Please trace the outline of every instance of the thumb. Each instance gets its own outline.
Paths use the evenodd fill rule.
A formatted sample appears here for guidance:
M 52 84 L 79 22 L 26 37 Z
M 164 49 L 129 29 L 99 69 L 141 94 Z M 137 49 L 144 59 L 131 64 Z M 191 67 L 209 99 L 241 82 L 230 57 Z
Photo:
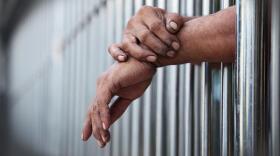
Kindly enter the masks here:
M 176 33 L 180 30 L 183 25 L 185 21 L 183 16 L 178 15 L 180 14 L 174 13 L 166 13 L 165 17 L 166 21 L 166 29 L 171 33 Z

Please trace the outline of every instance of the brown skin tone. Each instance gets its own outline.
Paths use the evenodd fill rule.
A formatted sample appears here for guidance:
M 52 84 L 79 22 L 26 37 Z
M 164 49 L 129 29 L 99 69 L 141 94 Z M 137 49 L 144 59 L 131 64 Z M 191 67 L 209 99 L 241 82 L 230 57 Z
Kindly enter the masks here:
M 83 140 L 88 140 L 91 134 L 95 137 L 101 147 L 104 147 L 109 140 L 110 136 L 108 129 L 125 111 L 131 102 L 141 96 L 149 85 L 155 72 L 157 67 L 177 64 L 190 63 L 197 63 L 205 61 L 214 63 L 223 62 L 233 62 L 235 58 L 236 41 L 235 32 L 235 18 L 236 14 L 235 7 L 231 7 L 212 15 L 193 18 L 173 18 L 170 20 L 170 16 L 165 16 L 166 12 L 162 12 L 162 16 L 157 16 L 162 22 L 162 26 L 166 25 L 167 35 L 172 36 L 175 31 L 169 29 L 170 22 L 165 21 L 172 21 L 178 22 L 185 21 L 182 27 L 178 23 L 177 28 L 181 30 L 176 34 L 180 47 L 177 51 L 169 40 L 176 40 L 173 36 L 167 39 L 161 38 L 154 31 L 159 29 L 148 30 L 155 36 L 150 37 L 143 37 L 147 39 L 142 40 L 143 34 L 136 31 L 144 32 L 138 28 L 140 23 L 145 23 L 140 20 L 155 21 L 155 20 L 148 19 L 154 16 L 147 16 L 144 12 L 151 12 L 154 8 L 149 7 L 139 10 L 142 12 L 133 17 L 125 31 L 123 42 L 119 44 L 113 44 L 109 49 L 110 54 L 119 61 L 128 61 L 124 62 L 116 63 L 99 78 L 97 85 L 97 93 L 94 101 L 89 108 L 88 113 L 84 127 L 82 137 Z M 113 96 L 120 97 L 109 108 L 109 104 Z M 157 49 L 158 41 L 167 46 L 161 49 Z M 170 49 L 175 52 L 173 56 L 167 56 Z M 156 56 L 155 60 L 150 60 L 146 58 L 149 56 Z M 125 56 L 125 59 L 119 60 L 119 56 Z M 149 38 L 153 41 L 143 42 Z M 167 17 L 162 21 L 163 17 Z
M 108 130 L 109 126 L 121 116 L 131 102 L 141 96 L 144 92 L 151 82 L 152 78 L 156 71 L 156 68 L 152 65 L 148 63 L 138 61 L 130 57 L 127 62 L 121 63 L 116 63 L 107 70 L 104 74 L 99 77 L 97 84 L 97 93 L 95 98 L 93 102 L 89 108 L 87 117 L 84 126 L 82 137 L 83 140 L 87 140 L 92 134 L 96 138 L 98 143 L 100 147 L 104 147 L 109 140 L 110 136 Z M 110 109 L 108 105 L 114 95 L 120 97 L 115 102 L 114 101 Z
M 186 21 L 177 36 L 181 43 L 183 43 L 180 48 L 177 52 L 177 54 L 172 57 L 168 57 L 158 56 L 157 60 L 152 63 L 158 66 L 162 66 L 179 64 L 190 63 L 197 63 L 205 61 L 214 63 L 221 62 L 233 62 L 235 57 L 236 40 L 235 31 L 235 24 L 236 14 L 235 7 L 231 7 L 211 15 L 199 17 L 185 18 L 185 22 Z M 134 44 L 133 40 L 129 42 L 126 41 L 132 39 L 125 36 L 121 44 L 113 44 L 110 48 L 110 54 L 115 58 L 120 52 L 129 54 L 131 56 L 139 60 L 143 60 L 145 57 L 145 55 L 139 56 L 132 46 L 125 44 Z M 127 28 L 126 32 L 130 31 L 133 32 L 138 30 L 136 26 L 133 28 Z M 138 45 L 137 49 L 144 50 L 145 48 Z M 130 48 L 122 48 L 124 47 L 132 47 Z M 137 38 L 139 36 L 134 36 Z
M 157 56 L 167 56 L 170 52 L 175 54 L 179 50 L 180 46 L 180 42 L 177 36 L 175 35 L 189 18 L 187 18 L 175 13 L 169 13 L 162 9 L 148 6 L 144 6 L 130 19 L 123 34 L 123 41 L 121 45 L 121 50 L 119 48 L 115 48 L 113 53 L 110 54 L 117 60 L 121 62 L 126 60 L 128 55 L 132 56 L 137 59 L 143 61 L 151 62 L 155 62 Z M 146 48 L 139 47 L 138 42 L 146 46 Z M 120 45 L 114 45 L 110 47 L 119 47 Z M 133 48 L 133 52 L 129 50 Z M 113 50 L 109 50 L 110 53 Z

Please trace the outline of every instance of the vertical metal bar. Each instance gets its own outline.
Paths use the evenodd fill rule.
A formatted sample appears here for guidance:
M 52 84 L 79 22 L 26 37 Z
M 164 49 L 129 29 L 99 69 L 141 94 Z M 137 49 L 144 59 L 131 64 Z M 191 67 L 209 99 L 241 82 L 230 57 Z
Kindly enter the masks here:
M 131 144 L 133 139 L 132 136 L 132 124 L 134 121 L 132 119 L 132 109 L 130 106 L 127 110 L 126 117 L 124 120 L 124 123 L 123 136 L 125 136 L 125 140 L 124 149 L 123 148 L 124 155 L 130 156 L 131 155 L 131 151 L 132 147 Z M 128 22 L 132 15 L 133 14 L 134 2 L 129 0 L 125 0 L 124 3 L 125 8 L 124 21 L 124 25 L 125 27 L 127 22 Z
M 114 124 L 113 127 L 113 133 L 114 137 L 112 140 L 114 152 L 111 154 L 118 156 L 118 155 L 122 155 L 122 146 L 123 146 L 121 141 L 122 135 L 122 130 L 121 130 L 123 125 L 122 120 L 120 120 Z M 116 19 L 115 24 L 116 22 L 116 30 L 114 38 L 115 40 L 113 41 L 117 42 L 121 41 L 122 30 L 123 26 L 123 18 L 122 20 L 123 14 L 123 0 L 116 0 L 115 2 L 116 10 L 115 8 Z
M 156 138 L 156 146 L 155 148 L 156 156 L 162 156 L 166 155 L 166 149 L 164 145 L 164 137 L 166 137 L 165 133 L 164 125 L 165 117 L 163 113 L 163 106 L 164 102 L 163 98 L 164 94 L 163 95 L 165 85 L 164 84 L 164 72 L 165 74 L 164 68 L 159 68 L 157 71 L 156 77 L 157 85 L 156 83 L 157 88 L 156 99 Z M 164 8 L 165 8 L 165 5 L 164 0 L 157 0 L 157 7 Z
M 233 123 L 234 115 L 233 111 L 232 86 L 232 68 L 233 68 L 231 64 L 223 64 L 222 62 L 221 66 L 221 70 L 222 84 L 221 90 L 222 96 L 222 101 L 221 107 L 222 105 L 221 112 L 221 128 L 220 132 L 221 138 L 220 136 L 221 142 L 220 140 L 221 151 L 220 155 L 223 156 L 232 156 L 233 154 L 233 145 L 234 147 L 233 140 Z M 224 9 L 228 7 L 233 4 L 234 4 L 234 0 L 222 0 L 221 3 L 221 9 Z
M 132 146 L 131 155 L 136 156 L 142 155 L 141 142 L 140 140 L 142 136 L 140 132 L 141 132 L 140 129 L 141 128 L 140 123 L 141 119 L 140 114 L 141 104 L 141 99 L 139 99 L 135 101 L 132 106 L 132 110 L 133 114 L 132 119 L 133 120 L 132 125 Z M 134 9 L 135 7 L 134 13 L 136 13 L 140 8 L 143 4 L 143 1 L 141 0 L 135 0 L 134 3 Z
M 223 96 L 222 94 L 222 128 L 220 132 L 221 136 L 221 140 L 220 144 L 221 148 L 221 152 L 220 155 L 225 156 L 232 156 L 233 154 L 233 114 L 232 95 L 231 91 L 232 91 L 231 81 L 232 79 L 232 74 L 231 76 L 232 69 L 230 65 L 224 65 L 226 66 L 222 66 L 222 88 L 221 88 Z
M 194 76 L 193 67 L 191 64 L 187 64 L 185 70 L 185 76 L 186 80 L 185 87 L 186 88 L 185 93 L 185 154 L 186 156 L 193 155 L 194 155 L 194 111 L 194 103 L 193 99 L 195 94 L 193 91 L 194 89 L 192 83 Z M 194 1 L 192 0 L 186 0 L 186 4 L 185 9 L 186 16 L 194 16 Z
M 152 99 L 152 90 L 153 84 L 151 84 L 147 89 L 143 97 L 143 115 L 142 115 L 144 119 L 143 120 L 143 155 L 148 156 L 152 155 L 152 148 L 151 144 L 152 139 L 153 139 L 151 135 L 151 131 L 152 111 L 152 104 L 153 106 Z M 152 0 L 145 0 L 145 5 L 153 6 L 154 5 L 154 1 Z
M 236 75 L 235 79 L 236 83 L 235 100 L 237 123 L 235 131 L 236 135 L 236 155 L 244 156 L 253 155 L 264 155 L 268 153 L 268 142 L 267 138 L 268 126 L 266 121 L 268 116 L 267 82 L 267 65 L 270 52 L 269 49 L 270 40 L 269 36 L 270 30 L 266 25 L 269 24 L 270 18 L 268 13 L 269 7 L 268 8 L 269 1 L 253 0 L 241 0 L 237 2 L 237 33 L 238 31 L 237 40 L 237 54 Z
M 213 98 L 213 93 L 212 96 L 210 91 L 211 83 L 211 69 L 209 64 L 205 62 L 204 61 L 201 65 L 201 81 L 200 100 L 201 100 L 200 105 L 200 134 L 200 153 L 202 156 L 206 156 L 210 155 L 210 135 L 216 134 L 211 132 L 210 129 L 210 122 L 213 122 L 212 114 L 210 114 L 210 109 L 213 110 L 213 107 L 216 111 L 215 107 L 215 103 L 211 102 L 210 104 L 210 99 Z M 209 15 L 210 13 L 210 1 L 208 0 L 203 0 L 202 3 L 202 15 Z M 211 152 L 213 152 L 213 150 L 212 146 L 216 144 L 211 143 Z M 211 123 L 211 126 L 213 126 L 213 123 Z M 215 124 L 215 119 L 214 121 L 214 126 Z M 211 113 L 213 112 L 215 111 L 211 111 Z M 211 95 L 212 97 L 209 96 Z
M 167 128 L 167 139 L 170 144 L 167 144 L 167 155 L 173 156 L 178 155 L 177 144 L 178 133 L 177 132 L 177 125 L 178 127 L 177 120 L 178 116 L 177 115 L 178 109 L 177 105 L 178 81 L 178 75 L 179 67 L 177 66 L 168 66 L 170 67 L 166 67 L 166 74 L 168 75 L 165 75 L 166 79 L 165 83 L 167 84 L 167 88 L 165 91 L 166 96 L 164 98 L 165 111 L 168 115 Z M 177 1 L 167 1 L 166 6 L 167 11 L 174 12 L 179 12 L 179 0 L 175 0 Z
M 197 65 L 194 65 L 194 80 L 193 78 L 194 84 L 194 91 L 193 89 L 194 94 L 194 98 L 193 105 L 194 105 L 193 110 L 194 113 L 193 114 L 194 126 L 193 124 L 194 130 L 193 129 L 194 135 L 194 148 L 193 146 L 194 154 L 192 155 L 196 156 L 200 156 L 202 151 L 201 150 L 201 101 L 201 89 L 203 81 L 202 83 L 201 79 L 201 66 Z M 202 13 L 202 0 L 198 0 L 200 1 L 194 1 L 194 15 L 196 16 L 200 16 Z
M 64 110 L 63 108 L 61 112 L 62 116 L 62 120 L 66 121 L 64 122 L 62 122 L 62 130 L 66 133 L 61 133 L 63 134 L 59 137 L 61 141 L 61 148 L 62 146 L 60 153 L 61 155 L 65 155 L 67 154 L 66 150 L 67 151 L 66 143 L 67 143 L 67 130 L 66 126 L 67 126 L 66 118 L 67 118 L 66 114 L 69 107 L 66 107 L 68 103 L 69 98 L 68 100 L 69 86 L 69 71 L 68 64 L 69 60 L 68 47 L 65 47 L 63 55 L 64 56 L 63 67 L 63 105 L 65 108 Z M 65 16 L 64 18 L 65 28 L 63 33 L 66 34 L 66 33 L 69 28 L 69 20 L 68 16 Z M 66 3 L 64 6 L 64 15 L 68 15 L 69 9 L 69 3 Z M 62 2 L 65 3 L 65 1 Z M 66 138 L 66 139 L 64 139 L 62 138 Z
M 190 75 L 186 75 L 186 69 L 187 65 L 180 65 L 179 68 L 179 75 L 178 73 L 179 78 L 178 83 L 179 83 L 178 88 L 179 93 L 178 94 L 178 124 L 177 128 L 178 138 L 178 155 L 185 155 L 185 144 L 186 144 L 185 140 L 185 136 L 190 134 L 186 133 L 187 129 L 185 129 L 186 125 L 186 117 L 185 119 L 186 114 L 185 109 L 188 103 L 186 100 L 186 92 L 190 87 L 191 86 L 186 86 L 187 77 Z M 180 15 L 185 16 L 186 14 L 186 0 L 180 0 L 179 3 L 179 10 Z
M 199 128 L 200 122 L 200 96 L 199 98 L 200 92 L 200 72 L 200 66 L 196 65 L 194 67 L 194 80 L 193 78 L 194 83 L 194 87 L 193 94 L 194 92 L 193 107 L 193 123 L 194 121 L 193 128 L 194 135 L 193 138 L 193 148 L 194 156 L 199 156 L 201 155 L 200 144 L 201 139 L 200 134 L 200 126 Z
M 87 85 L 87 98 L 83 112 L 83 119 L 85 118 L 88 108 L 88 106 L 92 101 L 95 95 L 96 82 L 97 76 L 102 65 L 98 62 L 99 60 L 99 56 L 100 52 L 99 51 L 100 43 L 98 37 L 102 35 L 99 34 L 101 33 L 99 29 L 100 25 L 99 16 L 95 15 L 94 8 L 98 3 L 100 1 L 88 1 L 88 6 L 90 11 L 88 12 L 88 16 L 87 18 L 91 19 L 90 25 L 86 27 L 89 29 L 86 37 L 88 46 L 87 47 L 87 61 L 88 59 L 87 66 L 87 72 L 88 76 L 87 77 L 88 81 L 86 81 Z M 95 139 L 91 140 L 86 143 L 87 144 L 83 144 L 83 149 L 84 155 L 97 155 L 99 154 L 98 145 L 97 146 Z
M 271 156 L 279 156 L 280 154 L 280 147 L 279 149 L 280 141 L 280 137 L 279 133 L 280 127 L 280 107 L 279 105 L 280 101 L 279 97 L 280 93 L 280 86 L 279 82 L 280 78 L 280 54 L 279 56 L 280 50 L 280 31 L 279 29 L 280 25 L 280 21 L 279 16 L 280 12 L 279 10 L 280 4 L 279 0 L 272 0 L 272 23 L 271 27 L 272 33 L 271 42 L 272 40 L 271 51 L 271 62 L 270 87 L 271 109 L 270 107 L 271 113 L 270 121 L 271 127 L 271 139 L 270 143 L 271 147 L 271 153 L 270 151 Z
M 107 1 L 106 5 L 108 18 L 107 20 L 107 24 L 110 25 L 114 25 L 116 21 L 116 14 L 115 12 L 116 8 L 115 1 Z M 111 27 L 113 28 L 108 29 L 107 35 L 107 39 L 108 45 L 112 44 L 112 43 L 116 42 L 115 37 L 115 35 L 116 27 Z M 110 151 L 109 153 L 110 155 L 114 155 L 116 146 L 113 142 L 114 141 L 111 141 L 109 146 L 108 149 Z M 111 135 L 112 139 L 110 140 L 114 140 L 116 135 L 114 131 L 114 125 L 111 131 Z M 112 62 L 112 59 L 108 57 L 110 59 L 107 59 L 107 64 L 109 64 L 109 62 Z

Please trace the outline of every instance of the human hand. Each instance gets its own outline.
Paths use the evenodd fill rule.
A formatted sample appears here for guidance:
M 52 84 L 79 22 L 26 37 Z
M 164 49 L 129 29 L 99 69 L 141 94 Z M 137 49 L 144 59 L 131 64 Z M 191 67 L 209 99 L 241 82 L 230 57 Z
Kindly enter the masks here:
M 127 54 L 141 61 L 155 62 L 157 58 L 157 55 L 164 56 L 174 57 L 176 52 L 180 49 L 180 44 L 178 39 L 175 34 L 180 30 L 186 20 L 186 18 L 175 13 L 169 13 L 162 9 L 154 7 L 148 6 L 143 6 L 129 21 L 125 30 L 124 31 L 123 40 L 121 44 L 114 44 L 110 46 L 109 51 L 115 60 L 122 62 L 128 58 Z M 140 43 L 148 48 L 144 48 L 138 44 Z
M 121 63 L 117 63 L 112 66 L 101 76 L 99 78 L 97 82 L 96 96 L 93 102 L 90 106 L 88 112 L 83 129 L 82 136 L 83 141 L 87 141 L 92 133 L 98 143 L 100 147 L 104 147 L 110 139 L 110 134 L 108 129 L 125 111 L 131 102 L 141 96 L 149 85 L 156 70 L 153 66 L 147 63 L 137 61 L 131 58 L 127 62 Z M 113 96 L 119 96 L 119 98 L 109 108 L 109 104 Z

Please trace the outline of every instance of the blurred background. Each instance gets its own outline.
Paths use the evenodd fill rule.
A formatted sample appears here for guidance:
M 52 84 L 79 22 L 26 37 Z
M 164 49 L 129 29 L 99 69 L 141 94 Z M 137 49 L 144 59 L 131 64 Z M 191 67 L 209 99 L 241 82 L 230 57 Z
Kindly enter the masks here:
M 237 60 L 236 64 L 224 64 L 212 65 L 204 62 L 198 65 L 187 64 L 162 68 L 158 69 L 156 76 L 144 96 L 133 103 L 121 119 L 110 129 L 112 137 L 110 142 L 105 149 L 99 149 L 93 139 L 86 143 L 82 142 L 80 138 L 81 130 L 87 107 L 95 93 L 95 82 L 99 74 L 107 69 L 113 62 L 106 50 L 109 44 L 121 41 L 122 31 L 131 16 L 143 5 L 150 5 L 159 7 L 188 16 L 206 15 L 235 4 L 235 0 L 0 0 L 0 156 L 80 156 L 84 155 L 93 156 L 195 156 L 228 156 L 267 155 L 279 156 L 279 105 L 279 38 L 279 14 L 273 14 L 273 28 L 268 21 L 272 19 L 267 11 L 271 9 L 271 1 L 253 0 L 238 0 L 238 41 Z M 270 37 L 273 37 L 273 47 L 270 53 Z M 279 0 L 272 0 L 274 4 Z
M 231 64 L 212 69 L 208 64 L 172 66 L 159 69 L 153 83 L 142 98 L 136 101 L 126 113 L 121 120 L 112 127 L 112 142 L 104 149 L 99 149 L 93 140 L 84 144 L 80 139 L 80 134 L 87 107 L 95 93 L 95 82 L 98 75 L 114 62 L 106 51 L 108 45 L 121 40 L 122 31 L 129 18 L 143 5 L 157 6 L 168 10 L 190 16 L 197 15 L 205 15 L 217 11 L 234 3 L 234 1 L 224 0 L 218 1 L 172 0 L 167 1 L 163 0 L 106 0 L 1 0 L 1 80 L 0 84 L 1 90 L 1 154 L 6 156 L 15 155 L 77 156 L 84 155 L 146 156 L 181 155 L 199 155 L 209 151 L 205 148 L 211 144 L 212 154 L 215 155 L 222 152 L 219 131 L 220 127 L 221 99 L 221 87 L 223 70 L 226 70 L 226 76 L 225 83 L 227 87 L 231 88 Z M 209 140 L 210 122 L 217 131 L 210 133 L 214 139 Z M 230 101 L 232 91 L 224 94 Z M 229 142 L 226 144 L 232 144 L 232 136 L 228 135 Z M 225 124 L 231 125 L 233 120 L 225 118 L 230 122 Z M 231 108 L 231 101 L 227 103 Z M 230 148 L 224 152 L 231 152 Z M 231 130 L 232 126 L 226 132 Z

